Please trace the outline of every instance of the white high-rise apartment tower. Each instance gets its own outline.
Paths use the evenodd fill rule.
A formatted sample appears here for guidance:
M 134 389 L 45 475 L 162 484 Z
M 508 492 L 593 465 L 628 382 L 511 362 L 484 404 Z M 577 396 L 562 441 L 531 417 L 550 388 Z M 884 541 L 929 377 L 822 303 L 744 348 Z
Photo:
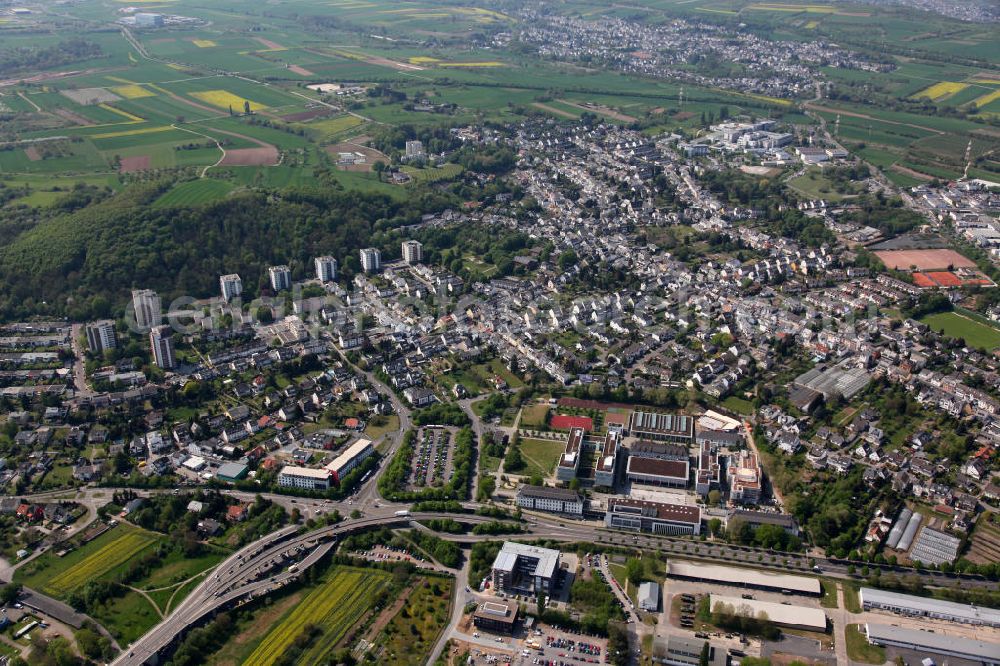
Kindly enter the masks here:
M 379 271 L 381 267 L 381 262 L 380 251 L 375 248 L 365 248 L 360 251 L 361 264 L 364 271 L 370 273 Z
M 291 273 L 290 268 L 286 265 L 280 265 L 278 266 L 273 266 L 268 269 L 269 273 L 270 283 L 273 291 L 277 292 L 291 288 Z
M 338 267 L 338 263 L 336 259 L 330 256 L 322 256 L 314 259 L 316 278 L 323 282 L 330 282 L 336 280 Z
M 150 329 L 150 342 L 153 359 L 156 365 L 162 369 L 172 369 L 176 364 L 171 338 L 172 332 L 170 326 L 158 326 Z
M 242 294 L 242 282 L 238 273 L 220 276 L 220 287 L 222 298 L 227 302 Z
M 140 331 L 144 331 L 160 324 L 162 319 L 161 302 L 158 294 L 154 291 L 147 289 L 133 290 L 132 294 L 133 304 L 137 324 Z
M 407 240 L 402 243 L 402 256 L 404 261 L 408 264 L 416 264 L 422 262 L 422 245 L 419 241 L 413 240 Z

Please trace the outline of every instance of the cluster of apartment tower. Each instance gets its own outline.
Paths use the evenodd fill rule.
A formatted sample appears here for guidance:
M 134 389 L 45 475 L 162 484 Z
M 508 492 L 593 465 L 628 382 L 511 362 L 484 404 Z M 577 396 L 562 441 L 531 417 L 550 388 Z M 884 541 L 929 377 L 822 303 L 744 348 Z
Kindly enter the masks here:
M 162 369 L 173 369 L 176 365 L 170 326 L 162 325 L 163 315 L 161 299 L 155 291 L 148 289 L 138 289 L 132 291 L 132 304 L 138 331 L 148 334 L 153 362 Z M 96 354 L 102 354 L 105 350 L 117 348 L 118 344 L 115 322 L 111 320 L 101 320 L 89 323 L 85 328 L 89 349 Z M 331 256 L 314 257 L 315 278 L 322 283 L 334 282 L 337 278 L 339 265 L 337 259 Z M 271 289 L 275 293 L 291 289 L 292 283 L 292 273 L 288 264 L 268 267 L 268 276 Z M 219 281 L 221 298 L 227 303 L 241 296 L 243 292 L 242 278 L 234 273 L 220 276 Z M 375 248 L 360 249 L 360 261 L 363 270 L 368 273 L 378 272 L 382 269 L 381 252 Z M 417 240 L 406 240 L 401 247 L 403 261 L 410 265 L 420 263 L 423 259 L 423 245 Z

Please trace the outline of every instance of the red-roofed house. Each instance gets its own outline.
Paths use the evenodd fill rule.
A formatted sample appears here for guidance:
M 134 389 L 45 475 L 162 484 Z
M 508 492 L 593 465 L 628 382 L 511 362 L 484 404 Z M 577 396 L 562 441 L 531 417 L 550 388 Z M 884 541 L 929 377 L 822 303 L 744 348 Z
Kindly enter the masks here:
M 246 505 L 238 504 L 229 506 L 227 510 L 227 520 L 230 522 L 241 522 L 247 518 L 248 506 Z

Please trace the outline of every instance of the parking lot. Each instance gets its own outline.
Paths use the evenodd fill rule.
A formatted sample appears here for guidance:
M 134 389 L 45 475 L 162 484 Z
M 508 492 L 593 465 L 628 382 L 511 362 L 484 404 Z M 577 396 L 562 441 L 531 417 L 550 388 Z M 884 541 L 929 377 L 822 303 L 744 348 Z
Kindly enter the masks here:
M 415 453 L 412 465 L 409 485 L 411 490 L 442 485 L 451 476 L 453 464 L 453 442 L 454 434 L 450 428 L 422 428 L 418 433 Z
M 528 664 L 547 666 L 576 666 L 584 664 L 607 664 L 607 639 L 562 630 L 544 625 L 540 626 L 518 642 L 519 652 L 512 663 L 520 665 Z

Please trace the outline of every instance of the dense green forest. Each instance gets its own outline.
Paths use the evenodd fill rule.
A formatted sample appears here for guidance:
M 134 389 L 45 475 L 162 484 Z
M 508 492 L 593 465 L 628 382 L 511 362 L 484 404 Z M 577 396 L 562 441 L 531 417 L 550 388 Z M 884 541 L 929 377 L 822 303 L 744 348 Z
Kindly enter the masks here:
M 141 184 L 76 211 L 56 210 L 41 219 L 3 225 L 7 241 L 0 249 L 0 318 L 24 317 L 38 314 L 65 315 L 75 319 L 108 316 L 124 305 L 131 289 L 149 287 L 160 291 L 165 305 L 181 294 L 198 298 L 216 295 L 219 275 L 236 272 L 243 276 L 245 296 L 253 297 L 266 285 L 268 265 L 288 263 L 296 280 L 312 275 L 312 257 L 329 253 L 339 258 L 345 279 L 360 269 L 357 250 L 367 246 L 381 247 L 386 260 L 398 256 L 400 249 L 394 228 L 419 221 L 422 213 L 440 211 L 455 203 L 450 197 L 428 191 L 402 202 L 381 194 L 332 190 L 287 190 L 280 193 L 246 192 L 212 204 L 180 208 L 163 208 L 149 206 L 170 184 Z
M 27 70 L 46 69 L 60 66 L 98 57 L 103 55 L 102 50 L 98 44 L 79 38 L 73 38 L 51 46 L 35 48 L 0 48 L 0 76 L 6 76 Z

